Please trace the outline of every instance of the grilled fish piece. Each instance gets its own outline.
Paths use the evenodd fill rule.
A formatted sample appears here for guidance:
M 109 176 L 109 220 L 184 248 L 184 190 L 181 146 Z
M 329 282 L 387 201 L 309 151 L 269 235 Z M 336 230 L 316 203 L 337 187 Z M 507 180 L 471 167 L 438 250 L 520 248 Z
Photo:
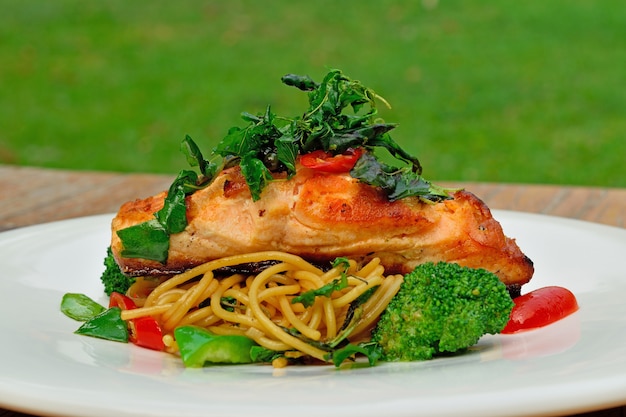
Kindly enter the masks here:
M 467 191 L 454 192 L 452 199 L 437 203 L 428 203 L 412 197 L 392 202 L 379 189 L 359 182 L 347 174 L 325 174 L 300 167 L 293 178 L 279 178 L 268 185 L 258 201 L 253 201 L 239 167 L 223 170 L 208 187 L 192 194 L 186 198 L 188 225 L 184 231 L 171 236 L 168 260 L 164 265 L 156 261 L 121 257 L 122 244 L 115 231 L 152 219 L 154 213 L 162 207 L 166 193 L 123 204 L 112 223 L 112 251 L 123 272 L 131 276 L 176 274 L 210 260 L 236 254 L 270 250 L 279 250 L 295 254 L 313 262 L 333 261 L 338 256 L 365 260 L 378 256 L 388 273 L 409 273 L 417 264 L 440 261 L 453 262 L 469 267 L 486 269 L 496 274 L 506 285 L 522 285 L 530 280 L 534 271 L 532 261 L 524 255 L 514 240 L 505 236 L 500 224 L 493 218 L 489 209 L 479 198 Z

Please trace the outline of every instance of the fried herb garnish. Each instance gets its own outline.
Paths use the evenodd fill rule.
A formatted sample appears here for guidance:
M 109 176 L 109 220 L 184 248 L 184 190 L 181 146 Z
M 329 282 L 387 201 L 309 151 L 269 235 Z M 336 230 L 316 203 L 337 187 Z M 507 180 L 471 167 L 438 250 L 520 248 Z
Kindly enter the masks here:
M 295 174 L 298 156 L 321 150 L 333 155 L 341 154 L 351 149 L 360 148 L 365 150 L 350 173 L 352 177 L 383 190 L 391 201 L 413 196 L 428 202 L 437 202 L 450 198 L 447 190 L 432 184 L 421 176 L 422 167 L 418 159 L 405 151 L 388 134 L 397 125 L 383 122 L 378 116 L 377 101 L 390 107 L 386 100 L 358 81 L 349 79 L 339 70 L 333 69 L 328 72 L 320 84 L 307 76 L 289 74 L 282 77 L 281 81 L 308 94 L 309 107 L 300 115 L 293 117 L 278 117 L 269 105 L 262 114 L 242 113 L 242 119 L 248 123 L 245 127 L 232 127 L 212 152 L 211 159 L 206 160 L 195 142 L 187 135 L 180 146 L 190 165 L 199 170 L 182 170 L 170 187 L 163 209 L 156 213 L 153 220 L 118 231 L 123 244 L 122 256 L 150 259 L 166 263 L 169 246 L 169 235 L 183 231 L 187 224 L 185 198 L 197 190 L 206 187 L 223 168 L 239 165 L 254 201 L 259 200 L 267 184 L 274 180 L 274 174 L 283 173 L 289 178 Z M 376 154 L 379 149 L 385 149 L 399 165 L 393 166 L 383 163 Z

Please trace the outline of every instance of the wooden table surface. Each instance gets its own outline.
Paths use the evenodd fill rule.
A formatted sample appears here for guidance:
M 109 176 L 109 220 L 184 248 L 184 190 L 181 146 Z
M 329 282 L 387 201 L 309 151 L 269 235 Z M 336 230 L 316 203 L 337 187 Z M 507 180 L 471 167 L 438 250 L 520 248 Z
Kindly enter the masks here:
M 0 166 L 0 231 L 36 224 L 76 217 L 115 212 L 123 202 L 140 197 L 146 197 L 168 188 L 173 175 L 131 174 L 58 170 L 11 166 Z M 626 189 L 548 185 L 474 183 L 447 183 L 442 185 L 463 187 L 480 197 L 493 209 L 511 210 L 572 218 L 624 228 L 626 224 Z M 626 417 L 626 405 L 579 415 L 589 417 Z M 30 415 L 0 408 L 0 417 L 26 417 Z

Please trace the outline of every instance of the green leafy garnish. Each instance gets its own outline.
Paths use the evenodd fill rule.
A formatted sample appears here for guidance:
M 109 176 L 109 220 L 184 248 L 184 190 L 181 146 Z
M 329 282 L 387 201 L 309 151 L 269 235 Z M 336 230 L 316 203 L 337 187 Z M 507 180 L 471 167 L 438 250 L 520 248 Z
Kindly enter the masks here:
M 190 136 L 186 136 L 181 145 L 181 150 L 187 155 L 187 160 L 192 167 L 199 167 L 201 175 L 191 170 L 181 170 L 169 189 L 165 199 L 163 208 L 154 214 L 154 219 L 117 231 L 118 235 L 123 243 L 122 256 L 128 258 L 140 258 L 158 261 L 163 263 L 167 260 L 169 248 L 169 238 L 171 234 L 182 232 L 187 225 L 185 197 L 190 194 L 209 185 L 214 176 L 218 170 L 218 165 L 205 160 L 197 145 Z
M 368 342 L 357 344 L 348 344 L 341 348 L 336 350 L 329 354 L 327 360 L 332 360 L 335 366 L 338 367 L 345 361 L 349 359 L 353 359 L 356 355 L 361 354 L 366 357 L 370 366 L 374 366 L 379 361 L 382 356 L 382 350 L 377 343 Z
M 349 261 L 345 258 L 336 258 L 332 265 L 334 268 L 341 267 L 343 268 L 340 277 L 326 284 L 319 288 L 307 291 L 298 296 L 294 297 L 291 302 L 292 304 L 301 303 L 306 307 L 311 307 L 314 303 L 317 296 L 330 297 L 334 291 L 339 291 L 347 287 L 348 284 L 346 272 L 349 266 Z
M 333 268 L 342 267 L 344 271 L 345 272 L 350 266 L 349 259 L 344 257 L 337 257 L 331 264 Z
M 375 286 L 367 290 L 351 303 L 348 310 L 344 322 L 336 336 L 331 339 L 323 341 L 312 340 L 299 333 L 296 329 L 292 329 L 282 328 L 285 332 L 317 348 L 328 352 L 325 356 L 325 361 L 332 361 L 338 368 L 346 359 L 351 359 L 358 354 L 364 354 L 368 359 L 370 365 L 374 365 L 377 361 L 381 353 L 376 344 L 372 344 L 367 342 L 356 345 L 349 343 L 348 338 L 361 321 L 363 314 L 364 304 L 379 287 Z M 339 262 L 343 262 L 343 258 L 338 258 Z
M 358 160 L 356 164 L 350 172 L 351 176 L 371 185 L 381 188 L 386 192 L 389 200 L 393 201 L 412 196 L 420 197 L 429 201 L 439 201 L 448 197 L 448 190 L 443 188 L 434 186 L 408 167 L 400 168 L 392 167 L 380 161 L 371 154 L 365 154 Z
M 274 360 L 278 358 L 283 357 L 285 352 L 283 351 L 277 351 L 273 350 L 260 346 L 252 346 L 250 349 L 250 354 L 252 362 L 257 363 L 270 363 Z
M 275 180 L 275 174 L 281 173 L 289 178 L 295 174 L 298 156 L 321 150 L 333 155 L 344 153 L 350 149 L 361 148 L 364 152 L 350 174 L 360 181 L 384 190 L 391 201 L 413 196 L 427 202 L 438 202 L 450 197 L 447 189 L 435 186 L 421 176 L 422 168 L 418 158 L 406 152 L 388 134 L 397 124 L 386 123 L 378 117 L 377 101 L 390 107 L 386 100 L 358 81 L 349 79 L 340 70 L 332 69 L 319 84 L 308 76 L 288 74 L 281 78 L 282 82 L 307 93 L 309 105 L 306 110 L 293 117 L 277 116 L 268 105 L 263 113 L 256 115 L 245 112 L 240 115 L 247 125 L 243 127 L 233 126 L 213 151 L 209 160 L 205 159 L 196 143 L 187 135 L 182 143 L 181 149 L 191 167 L 198 168 L 199 174 L 192 170 L 182 170 L 170 187 L 163 208 L 155 214 L 155 219 L 117 232 L 123 243 L 122 256 L 150 259 L 165 263 L 167 259 L 170 235 L 181 232 L 187 225 L 185 200 L 187 196 L 211 183 L 219 172 L 228 167 L 239 166 L 254 201 L 259 200 L 267 184 Z M 388 165 L 379 160 L 376 152 L 379 148 L 385 150 L 397 161 L 398 166 Z
M 140 258 L 153 260 L 163 262 L 167 259 L 169 247 L 169 234 L 158 220 L 154 219 L 149 221 L 142 223 L 117 231 L 117 234 L 123 243 L 123 248 L 121 255 L 127 258 Z
M 347 278 L 344 274 L 342 277 L 338 278 L 327 284 L 317 289 L 307 291 L 296 297 L 292 298 L 292 304 L 298 303 L 302 303 L 305 307 L 309 307 L 314 304 L 316 297 L 320 296 L 329 297 L 333 292 L 338 291 L 347 287 Z

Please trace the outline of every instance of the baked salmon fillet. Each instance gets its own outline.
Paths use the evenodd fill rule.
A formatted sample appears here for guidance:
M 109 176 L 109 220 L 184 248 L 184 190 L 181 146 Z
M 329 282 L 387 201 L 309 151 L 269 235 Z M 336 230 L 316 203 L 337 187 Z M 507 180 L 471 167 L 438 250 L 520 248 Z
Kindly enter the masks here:
M 254 202 L 240 169 L 236 166 L 221 171 L 209 186 L 186 197 L 188 227 L 182 232 L 171 235 L 168 256 L 166 263 L 143 259 L 121 257 L 122 245 L 116 231 L 153 219 L 155 213 L 163 207 L 166 192 L 144 199 L 124 203 L 112 222 L 111 249 L 122 271 L 130 276 L 167 275 L 178 273 L 205 262 L 225 256 L 259 251 L 278 250 L 298 255 L 312 262 L 333 261 L 337 256 L 366 260 L 378 256 L 388 273 L 408 273 L 419 263 L 444 261 L 494 272 L 507 285 L 522 285 L 530 280 L 534 271 L 532 261 L 524 255 L 514 240 L 505 236 L 501 226 L 493 217 L 489 209 L 479 198 L 467 191 L 455 191 L 451 198 L 437 203 L 426 202 L 414 196 L 391 202 L 381 190 L 358 181 L 347 174 L 330 174 L 299 167 L 292 178 L 276 178 L 266 186 L 260 199 Z

